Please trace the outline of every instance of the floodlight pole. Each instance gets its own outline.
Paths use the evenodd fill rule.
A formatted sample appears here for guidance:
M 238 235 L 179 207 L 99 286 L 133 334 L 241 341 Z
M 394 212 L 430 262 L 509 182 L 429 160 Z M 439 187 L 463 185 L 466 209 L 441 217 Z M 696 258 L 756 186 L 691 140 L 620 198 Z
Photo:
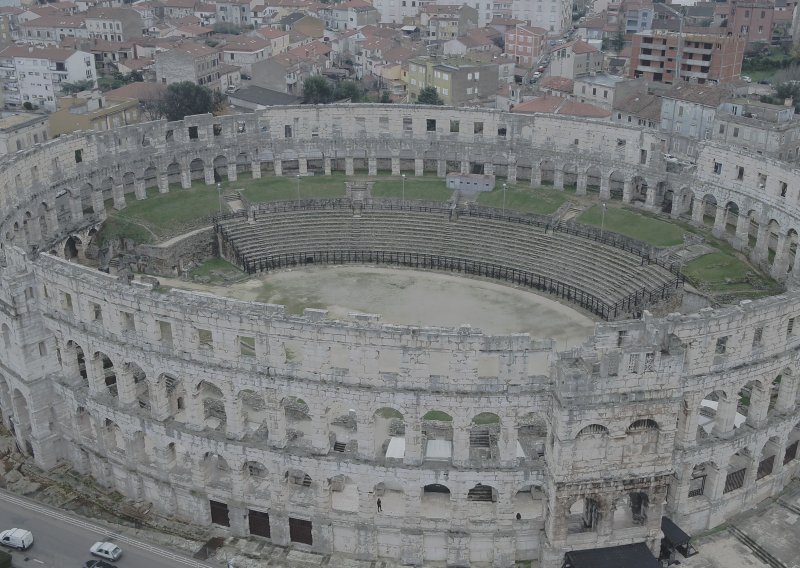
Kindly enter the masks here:
M 219 210 L 219 214 L 222 215 L 222 206 L 221 187 L 221 183 L 218 182 L 216 185 L 217 185 L 218 199 Z
M 503 192 L 502 211 L 503 215 L 504 215 L 506 203 L 506 196 L 507 184 L 503 183 Z
M 604 222 L 607 205 L 608 204 L 604 203 L 602 205 L 601 226 L 601 230 L 600 235 L 601 239 L 603 237 L 604 229 Z
M 401 201 L 403 206 L 404 205 L 405 199 L 404 194 L 405 196 L 405 188 L 406 174 L 402 174 L 402 196 Z
M 301 198 L 300 196 L 300 173 L 296 174 L 297 186 L 297 199 L 299 202 Z

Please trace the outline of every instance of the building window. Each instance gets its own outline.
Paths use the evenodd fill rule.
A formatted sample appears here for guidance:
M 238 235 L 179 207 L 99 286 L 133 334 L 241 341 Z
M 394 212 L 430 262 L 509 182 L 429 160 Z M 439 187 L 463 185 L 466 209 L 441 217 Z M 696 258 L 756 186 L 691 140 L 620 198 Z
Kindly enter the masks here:
M 787 337 L 789 337 L 793 335 L 793 331 L 795 320 L 794 316 L 788 320 L 787 327 L 787 332 L 786 330 Z
M 713 166 L 713 173 L 718 175 L 721 174 L 722 170 L 722 164 L 718 162 L 714 161 Z
M 764 327 L 759 327 L 754 330 L 753 343 L 753 348 L 760 347 L 762 343 L 763 337 L 763 333 Z
M 643 372 L 651 372 L 655 371 L 655 353 L 646 353 L 644 361 L 644 367 Z
M 727 342 L 730 336 L 724 336 L 726 337 L 721 337 L 717 339 L 715 349 L 715 353 L 721 355 L 726 354 L 727 348 Z
M 628 361 L 628 373 L 636 373 L 638 369 L 640 360 L 640 354 L 631 354 Z

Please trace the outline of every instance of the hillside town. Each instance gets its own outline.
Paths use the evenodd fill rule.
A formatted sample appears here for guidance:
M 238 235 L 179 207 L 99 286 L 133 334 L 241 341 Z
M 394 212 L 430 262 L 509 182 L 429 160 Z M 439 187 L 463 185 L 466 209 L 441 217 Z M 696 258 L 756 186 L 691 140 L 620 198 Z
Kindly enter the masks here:
M 329 102 L 424 103 L 491 108 L 518 113 L 546 113 L 621 122 L 662 130 L 677 145 L 701 139 L 721 139 L 779 159 L 796 160 L 800 154 L 800 122 L 791 108 L 800 109 L 794 96 L 800 89 L 798 13 L 795 0 L 726 1 L 667 4 L 643 0 L 597 1 L 531 0 L 455 3 L 443 0 L 351 0 L 330 4 L 307 0 L 140 0 L 130 4 L 117 0 L 76 0 L 40 4 L 13 0 L 0 7 L 0 74 L 2 105 L 0 147 L 4 153 L 19 151 L 44 140 L 77 130 L 102 130 L 163 117 L 154 104 L 170 84 L 187 81 L 215 92 L 214 113 L 251 111 L 277 105 Z

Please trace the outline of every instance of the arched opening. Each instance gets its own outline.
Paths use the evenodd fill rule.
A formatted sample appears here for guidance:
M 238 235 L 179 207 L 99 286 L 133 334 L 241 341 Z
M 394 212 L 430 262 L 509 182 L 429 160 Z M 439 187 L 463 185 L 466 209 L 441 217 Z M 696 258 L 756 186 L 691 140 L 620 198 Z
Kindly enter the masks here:
M 241 408 L 244 426 L 246 434 L 250 440 L 255 441 L 266 442 L 269 438 L 269 433 L 267 423 L 266 406 L 263 396 L 252 390 L 242 390 L 238 396 L 241 404 Z
M 756 479 L 758 480 L 763 478 L 772 474 L 775 467 L 776 456 L 777 456 L 781 448 L 780 440 L 776 437 L 771 437 L 765 444 L 760 455 Z
M 356 413 L 355 409 L 349 409 L 335 404 L 333 407 L 328 409 L 326 413 L 329 426 L 329 435 L 332 452 L 352 454 L 357 451 L 357 431 L 358 427 Z
M 674 205 L 675 197 L 675 192 L 671 189 L 669 189 L 664 192 L 663 200 L 661 206 L 661 212 L 668 214 L 672 214 Z
M 653 419 L 639 419 L 630 424 L 626 431 L 627 436 L 626 443 L 627 447 L 633 449 L 642 455 L 657 453 L 658 449 L 659 430 L 659 425 Z
M 565 164 L 562 171 L 563 175 L 563 184 L 564 188 L 575 189 L 577 186 L 577 167 L 573 164 Z
M 347 512 L 359 512 L 359 494 L 358 487 L 352 479 L 343 475 L 338 475 L 330 479 L 331 503 L 332 510 Z
M 158 183 L 158 171 L 156 167 L 151 165 L 143 171 L 143 180 L 145 188 L 157 187 Z
M 601 185 L 601 181 L 602 175 L 600 168 L 593 166 L 588 168 L 586 172 L 586 189 L 588 193 L 599 193 Z
M 181 169 L 180 165 L 176 162 L 171 162 L 168 166 L 166 171 L 169 185 L 176 184 L 176 185 L 181 183 Z
M 623 173 L 614 170 L 609 176 L 609 183 L 610 199 L 623 200 L 624 194 L 625 178 Z
M 251 168 L 251 165 L 248 154 L 245 152 L 240 152 L 237 156 L 236 161 L 236 165 L 237 173 L 249 172 Z
M 125 451 L 125 442 L 120 428 L 115 422 L 109 419 L 106 419 L 104 425 L 104 434 L 103 438 L 105 447 L 108 452 L 123 454 Z
M 101 352 L 96 352 L 94 356 L 95 370 L 96 368 L 95 376 L 101 378 L 102 383 L 106 390 L 112 397 L 117 398 L 118 394 L 117 374 L 113 363 L 107 355 Z
M 84 215 L 90 215 L 95 213 L 94 206 L 94 202 L 93 195 L 94 189 L 92 185 L 88 183 L 85 183 L 80 190 L 80 194 L 81 208 Z
M 73 235 L 66 239 L 64 247 L 64 258 L 68 260 L 82 256 L 83 248 L 83 244 L 80 238 Z
M 122 179 L 123 183 L 123 193 L 126 194 L 133 193 L 135 186 L 135 174 L 132 172 L 125 172 Z
M 222 181 L 227 174 L 228 165 L 228 161 L 226 157 L 222 155 L 219 155 L 213 159 L 214 177 L 216 182 Z
M 203 413 L 204 427 L 221 432 L 225 432 L 227 427 L 227 418 L 225 404 L 225 397 L 220 388 L 208 381 L 203 380 L 198 384 L 197 391 L 197 396 L 202 403 Z
M 50 231 L 51 229 L 48 224 L 48 216 L 50 212 L 49 206 L 44 201 L 39 205 L 37 214 L 38 220 L 39 230 L 40 234 L 44 237 L 50 236 Z
M 547 423 L 542 416 L 534 413 L 529 413 L 521 418 L 518 423 L 518 440 L 516 452 L 516 456 L 524 460 L 531 461 L 544 459 L 547 435 Z
M 302 470 L 296 469 L 290 469 L 285 472 L 284 476 L 287 483 L 296 488 L 310 488 L 313 482 L 311 477 L 307 473 Z
M 499 416 L 493 413 L 485 412 L 475 416 L 472 420 L 470 427 L 470 459 L 480 462 L 495 462 L 499 459 L 498 442 L 501 425 Z
M 308 405 L 304 400 L 296 397 L 287 397 L 282 400 L 286 423 L 287 444 L 294 447 L 307 448 L 311 446 L 311 442 L 310 437 L 313 432 L 313 425 Z
M 190 162 L 189 168 L 191 180 L 196 180 L 198 179 L 203 180 L 205 177 L 205 165 L 203 159 L 197 158 Z
M 716 216 L 717 206 L 718 208 L 717 199 L 712 195 L 708 194 L 703 197 L 702 204 L 703 210 L 702 223 L 708 226 L 713 227 Z
M 739 489 L 743 487 L 748 464 L 751 460 L 747 450 L 744 449 L 739 451 L 730 458 L 726 473 L 725 486 L 722 494 L 726 494 Z
M 422 432 L 423 448 L 425 449 L 424 460 L 440 462 L 450 462 L 452 455 L 452 446 L 453 434 L 452 417 L 445 412 L 437 410 L 432 410 L 423 415 L 422 420 Z
M 631 202 L 645 202 L 649 188 L 647 181 L 642 176 L 636 176 L 632 179 L 631 192 Z
M 759 214 L 754 210 L 750 210 L 747 215 L 749 219 L 748 232 L 748 240 L 747 244 L 751 249 L 755 247 L 757 240 L 760 224 L 759 218 Z
M 136 363 L 130 362 L 126 364 L 126 372 L 123 374 L 132 381 L 132 385 L 125 385 L 124 388 L 133 388 L 133 394 L 136 405 L 141 409 L 149 411 L 151 407 L 150 392 L 146 374 Z
M 711 462 L 706 462 L 694 466 L 690 476 L 689 482 L 688 497 L 691 498 L 703 496 L 707 489 L 707 482 L 708 476 L 716 470 L 716 466 Z
M 71 377 L 79 378 L 83 386 L 88 389 L 89 385 L 85 356 L 81 347 L 71 340 L 67 342 L 64 356 L 62 358 L 62 368 L 67 375 Z
M 786 448 L 783 457 L 783 464 L 786 465 L 797 459 L 798 453 L 798 446 L 800 443 L 800 423 L 799 421 L 789 433 L 786 442 Z
M 790 400 L 791 398 L 792 384 L 795 379 L 790 368 L 785 368 L 771 383 L 769 393 L 768 415 L 770 415 L 791 408 Z
M 82 406 L 80 406 L 76 409 L 75 416 L 75 422 L 78 436 L 85 442 L 89 443 L 94 442 L 94 431 L 92 425 L 90 413 Z
M 741 416 L 745 417 L 745 422 L 749 425 L 757 427 L 763 420 L 766 417 L 764 413 L 764 399 L 767 395 L 763 385 L 760 381 L 754 380 L 746 383 L 738 393 L 737 416 Z
M 590 497 L 578 497 L 567 510 L 567 516 L 566 525 L 568 534 L 576 534 L 588 532 L 596 532 L 601 518 L 601 506 L 598 499 Z
M 206 452 L 200 464 L 205 480 L 205 485 L 224 490 L 230 490 L 232 486 L 231 471 L 227 461 L 219 454 L 212 452 Z
M 423 488 L 421 508 L 422 516 L 428 518 L 450 518 L 451 508 L 451 493 L 448 487 L 441 484 L 429 484 Z
M 516 492 L 512 500 L 512 508 L 514 513 L 519 515 L 522 520 L 534 520 L 544 518 L 545 495 L 540 485 L 529 485 Z
M 712 434 L 727 432 L 745 423 L 746 417 L 736 411 L 736 403 L 730 399 L 725 392 L 717 390 L 708 394 L 701 400 L 697 423 L 697 435 L 696 440 L 700 441 L 708 437 Z
M 171 375 L 165 373 L 160 375 L 158 381 L 163 387 L 167 398 L 170 416 L 178 422 L 186 423 L 186 394 L 184 386 L 179 379 Z
M 614 502 L 613 519 L 613 528 L 616 530 L 630 528 L 642 525 L 646 523 L 649 504 L 649 496 L 643 492 L 630 492 L 618 499 Z
M 585 459 L 590 456 L 597 460 L 604 459 L 606 454 L 608 441 L 608 431 L 606 427 L 598 424 L 591 424 L 581 429 L 576 436 L 574 450 L 576 456 L 581 456 Z
M 738 223 L 739 213 L 739 209 L 738 204 L 729 201 L 725 207 L 725 229 L 728 234 L 735 236 L 736 234 L 736 228 Z
M 247 461 L 243 466 L 243 476 L 245 483 L 245 490 L 247 494 L 264 498 L 269 495 L 269 482 L 268 469 L 263 463 L 256 461 Z
M 373 416 L 373 424 L 374 446 L 376 453 L 376 459 L 396 460 L 400 461 L 404 459 L 405 453 L 405 425 L 403 414 L 394 408 L 385 407 L 377 410 Z
M 775 219 L 771 219 L 767 227 L 767 239 L 768 261 L 771 265 L 773 263 L 778 252 L 781 230 L 780 224 Z
M 478 483 L 468 491 L 467 498 L 468 502 L 489 503 L 496 503 L 498 498 L 497 490 L 491 486 Z

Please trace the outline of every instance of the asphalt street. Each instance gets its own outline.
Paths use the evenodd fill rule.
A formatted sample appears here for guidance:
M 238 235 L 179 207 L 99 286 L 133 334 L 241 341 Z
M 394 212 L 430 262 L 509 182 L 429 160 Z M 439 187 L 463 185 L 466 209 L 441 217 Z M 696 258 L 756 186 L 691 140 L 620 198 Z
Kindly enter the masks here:
M 22 528 L 32 531 L 35 544 L 25 552 L 6 549 L 13 557 L 13 568 L 29 567 L 42 568 L 79 568 L 92 557 L 88 551 L 93 542 L 111 540 L 123 549 L 123 556 L 113 564 L 121 568 L 168 568 L 179 567 L 206 568 L 212 566 L 171 551 L 120 534 L 110 533 L 108 529 L 84 520 L 76 515 L 41 505 L 34 501 L 0 490 L 0 530 L 11 528 Z

